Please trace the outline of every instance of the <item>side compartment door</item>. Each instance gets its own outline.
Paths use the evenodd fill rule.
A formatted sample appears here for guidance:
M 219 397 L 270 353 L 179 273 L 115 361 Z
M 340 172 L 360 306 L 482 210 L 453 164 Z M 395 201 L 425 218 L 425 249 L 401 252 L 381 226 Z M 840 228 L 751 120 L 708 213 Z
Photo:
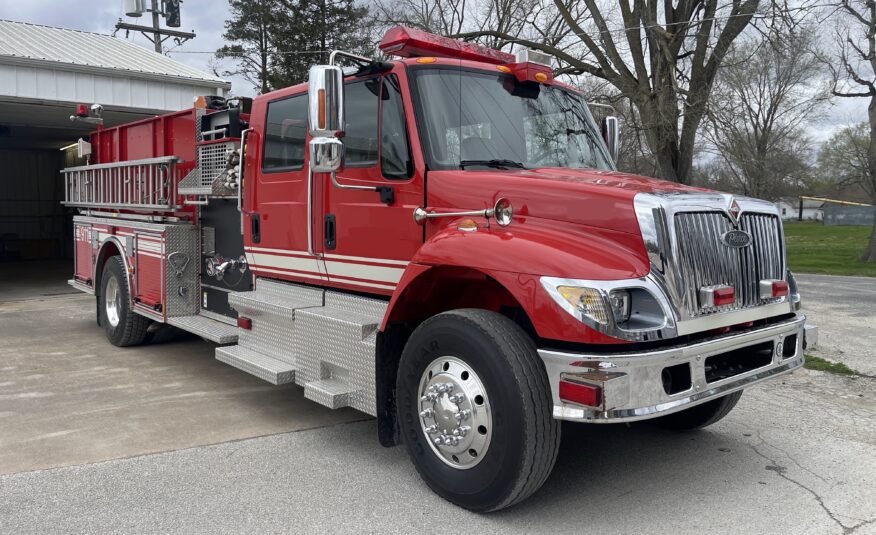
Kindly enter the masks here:
M 74 223 L 74 278 L 89 284 L 93 284 L 94 255 L 94 242 L 92 238 L 92 227 L 90 224 Z
M 155 311 L 156 306 L 163 304 L 163 295 L 165 271 L 164 252 L 164 241 L 161 235 L 141 232 L 135 232 L 134 239 L 135 252 L 134 257 L 134 302 Z
M 323 209 L 323 243 L 325 267 L 332 285 L 360 291 L 389 295 L 393 292 L 407 264 L 423 243 L 423 228 L 414 223 L 412 215 L 415 208 L 422 205 L 424 197 L 424 182 L 422 173 L 415 168 L 411 153 L 410 136 L 399 75 L 391 73 L 382 76 L 348 81 L 345 86 L 345 115 L 346 123 L 344 139 L 345 159 L 344 169 L 336 174 L 340 185 L 374 186 L 392 191 L 392 203 L 385 203 L 386 198 L 374 191 L 339 188 L 332 184 L 329 174 L 321 176 L 320 181 L 325 195 Z

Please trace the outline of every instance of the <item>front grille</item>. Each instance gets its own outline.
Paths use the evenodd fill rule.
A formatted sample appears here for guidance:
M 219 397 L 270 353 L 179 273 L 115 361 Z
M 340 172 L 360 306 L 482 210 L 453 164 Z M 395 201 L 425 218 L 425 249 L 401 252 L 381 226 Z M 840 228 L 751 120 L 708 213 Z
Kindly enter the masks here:
M 745 213 L 741 215 L 738 228 L 752 235 L 752 244 L 743 248 L 732 248 L 721 242 L 721 235 L 735 228 L 725 212 L 708 211 L 704 212 L 683 212 L 675 214 L 676 263 L 683 286 L 682 306 L 688 317 L 697 317 L 720 311 L 728 311 L 758 306 L 770 302 L 773 298 L 761 299 L 759 292 L 759 281 L 763 279 L 784 279 L 784 258 L 779 219 L 774 215 L 755 213 Z M 701 307 L 699 290 L 702 286 L 728 285 L 734 287 L 736 294 L 736 303 L 718 307 Z

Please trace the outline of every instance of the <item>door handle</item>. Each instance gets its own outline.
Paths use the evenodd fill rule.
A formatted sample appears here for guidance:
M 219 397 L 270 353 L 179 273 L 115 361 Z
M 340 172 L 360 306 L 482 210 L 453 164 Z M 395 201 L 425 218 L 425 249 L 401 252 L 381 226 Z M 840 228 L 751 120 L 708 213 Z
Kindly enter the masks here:
M 325 248 L 328 250 L 334 250 L 336 247 L 336 222 L 334 214 L 326 214 L 324 224 Z

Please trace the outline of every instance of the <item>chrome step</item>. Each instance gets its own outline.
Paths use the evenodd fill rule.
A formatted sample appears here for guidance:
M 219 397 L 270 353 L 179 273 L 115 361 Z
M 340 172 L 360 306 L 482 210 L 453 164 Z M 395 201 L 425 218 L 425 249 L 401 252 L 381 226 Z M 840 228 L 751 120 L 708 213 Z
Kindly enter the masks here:
M 222 345 L 233 344 L 238 341 L 238 328 L 220 321 L 199 315 L 177 317 L 167 318 L 167 324 L 177 327 L 183 330 L 197 335 L 203 338 Z
M 278 360 L 253 350 L 234 345 L 234 346 L 216 347 L 216 359 L 248 373 L 275 385 L 279 385 L 294 382 L 295 370 L 290 364 Z
M 325 379 L 306 383 L 304 387 L 304 394 L 306 398 L 332 409 L 337 409 L 349 406 L 350 402 L 350 394 L 354 393 L 356 389 L 345 382 L 335 379 Z

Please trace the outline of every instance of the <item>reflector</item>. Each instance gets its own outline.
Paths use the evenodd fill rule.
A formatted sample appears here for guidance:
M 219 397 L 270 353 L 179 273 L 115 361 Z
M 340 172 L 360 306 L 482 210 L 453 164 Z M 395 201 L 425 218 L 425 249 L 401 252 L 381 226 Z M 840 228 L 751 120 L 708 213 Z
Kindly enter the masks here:
M 734 303 L 735 301 L 735 289 L 731 287 L 727 287 L 723 288 L 718 288 L 713 291 L 713 301 L 715 306 L 721 306 Z
M 602 402 L 601 388 L 598 386 L 569 381 L 567 380 L 561 380 L 559 384 L 559 393 L 562 400 L 593 407 L 597 407 L 601 406 Z

